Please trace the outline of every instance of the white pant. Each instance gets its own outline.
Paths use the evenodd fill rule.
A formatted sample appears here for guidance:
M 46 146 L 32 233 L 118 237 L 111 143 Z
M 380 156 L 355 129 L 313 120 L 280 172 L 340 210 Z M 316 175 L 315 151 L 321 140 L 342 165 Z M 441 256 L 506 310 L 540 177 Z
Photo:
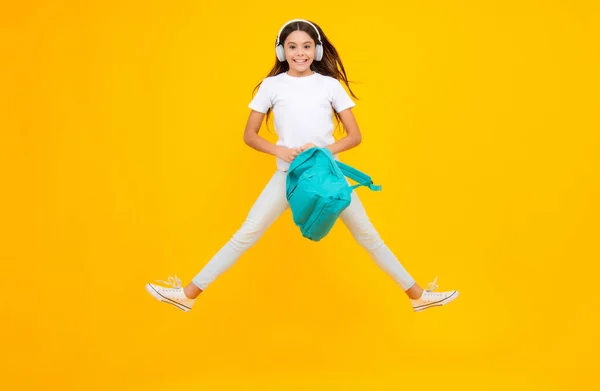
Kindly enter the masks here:
M 254 245 L 267 229 L 289 206 L 286 196 L 286 172 L 277 170 L 252 207 L 245 221 L 240 228 L 233 236 L 214 256 L 198 274 L 191 281 L 199 288 L 204 290 L 221 274 L 234 264 L 237 259 L 247 250 Z M 351 203 L 342 213 L 340 217 L 359 244 L 365 248 L 381 269 L 385 272 L 405 291 L 411 287 L 415 282 L 390 250 L 384 243 L 370 221 L 362 204 L 354 190 L 351 194 Z

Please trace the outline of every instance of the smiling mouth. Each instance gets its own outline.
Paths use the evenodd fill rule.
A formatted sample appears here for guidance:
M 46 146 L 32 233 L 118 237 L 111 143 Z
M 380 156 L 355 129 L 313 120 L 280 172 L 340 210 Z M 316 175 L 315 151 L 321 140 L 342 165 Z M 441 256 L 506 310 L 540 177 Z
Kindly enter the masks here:
M 308 61 L 306 60 L 292 60 L 296 63 L 305 63 Z

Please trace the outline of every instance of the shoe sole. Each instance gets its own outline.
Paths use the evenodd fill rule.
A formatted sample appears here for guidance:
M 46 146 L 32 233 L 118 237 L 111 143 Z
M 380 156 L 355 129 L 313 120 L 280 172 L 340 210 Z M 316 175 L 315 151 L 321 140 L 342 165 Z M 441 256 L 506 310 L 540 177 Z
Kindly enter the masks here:
M 434 307 L 442 306 L 447 304 L 454 300 L 459 296 L 459 292 L 458 291 L 454 291 L 454 293 L 446 298 L 438 302 L 431 303 L 426 305 L 415 307 L 412 309 L 416 312 L 420 312 L 427 309 Z
M 146 290 L 156 299 L 160 301 L 165 303 L 170 304 L 185 312 L 188 312 L 192 309 L 182 304 L 163 296 L 150 285 L 152 284 L 146 284 Z

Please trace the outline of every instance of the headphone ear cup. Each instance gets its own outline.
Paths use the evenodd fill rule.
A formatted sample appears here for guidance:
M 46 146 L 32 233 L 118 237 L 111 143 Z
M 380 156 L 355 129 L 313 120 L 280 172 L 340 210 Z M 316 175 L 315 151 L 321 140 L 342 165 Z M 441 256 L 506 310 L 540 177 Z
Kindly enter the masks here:
M 276 53 L 277 57 L 280 62 L 284 62 L 285 60 L 285 53 L 283 45 L 282 46 L 281 44 L 276 46 Z
M 323 47 L 321 44 L 317 44 L 315 48 L 315 60 L 317 61 L 321 61 L 323 56 Z

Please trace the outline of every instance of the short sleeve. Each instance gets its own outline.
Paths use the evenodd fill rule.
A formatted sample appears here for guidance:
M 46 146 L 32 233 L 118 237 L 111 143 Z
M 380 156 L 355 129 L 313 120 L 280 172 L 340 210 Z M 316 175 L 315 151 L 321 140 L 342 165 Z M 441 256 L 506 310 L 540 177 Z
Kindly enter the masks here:
M 266 113 L 272 105 L 269 89 L 269 84 L 265 78 L 260 85 L 258 90 L 256 94 L 253 98 L 248 107 L 258 112 Z
M 356 106 L 356 105 L 352 100 L 349 95 L 346 91 L 341 84 L 339 80 L 335 80 L 333 84 L 333 88 L 332 105 L 337 114 L 338 113 L 346 109 Z

